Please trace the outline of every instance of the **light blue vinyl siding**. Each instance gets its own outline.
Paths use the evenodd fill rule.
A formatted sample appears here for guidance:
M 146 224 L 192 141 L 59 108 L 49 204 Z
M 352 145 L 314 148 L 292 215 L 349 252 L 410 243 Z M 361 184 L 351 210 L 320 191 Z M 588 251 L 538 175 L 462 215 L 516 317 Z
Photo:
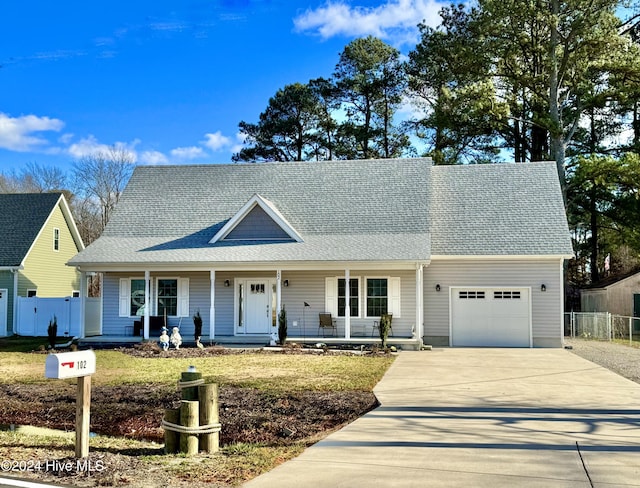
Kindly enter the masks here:
M 562 289 L 560 259 L 511 260 L 444 260 L 433 261 L 424 271 L 424 340 L 426 344 L 449 345 L 449 288 L 453 286 L 479 286 L 489 287 L 498 286 L 531 287 L 531 295 L 533 346 L 561 347 L 563 334 L 561 316 L 563 294 Z M 541 284 L 545 284 L 547 291 L 541 292 Z M 436 292 L 436 284 L 440 284 L 441 290 Z
M 227 240 L 266 240 L 270 239 L 283 240 L 293 240 L 259 205 L 256 205 L 234 228 L 224 239 Z
M 344 270 L 326 270 L 324 271 L 282 271 L 281 281 L 289 280 L 289 287 L 282 287 L 282 303 L 287 311 L 289 333 L 289 337 L 308 336 L 316 336 L 318 332 L 318 314 L 325 312 L 325 277 L 344 276 Z M 251 278 L 268 278 L 275 281 L 276 272 L 244 272 L 218 271 L 215 277 L 215 287 L 216 337 L 233 336 L 236 328 L 234 293 L 236 281 Z M 189 301 L 190 317 L 177 318 L 169 316 L 169 327 L 180 326 L 182 336 L 192 340 L 194 327 L 191 317 L 198 309 L 203 319 L 203 337 L 208 339 L 210 328 L 210 272 L 163 273 L 151 274 L 152 284 L 157 276 L 168 277 L 189 278 L 190 297 Z M 410 337 L 412 328 L 415 323 L 415 271 L 402 270 L 351 271 L 351 278 L 360 277 L 361 289 L 361 310 L 365 305 L 365 277 L 401 277 L 401 316 L 393 318 L 393 329 L 396 337 Z M 119 278 L 143 277 L 145 273 L 110 273 L 105 276 L 103 294 L 103 335 L 121 335 L 125 333 L 125 327 L 132 326 L 136 317 L 118 317 L 119 307 Z M 352 336 L 371 336 L 374 319 L 362 317 L 351 319 Z M 344 335 L 344 318 L 337 319 L 338 335 Z M 309 303 L 310 307 L 304 309 L 304 302 Z M 229 280 L 230 287 L 225 286 L 225 280 Z M 298 326 L 292 325 L 295 320 Z

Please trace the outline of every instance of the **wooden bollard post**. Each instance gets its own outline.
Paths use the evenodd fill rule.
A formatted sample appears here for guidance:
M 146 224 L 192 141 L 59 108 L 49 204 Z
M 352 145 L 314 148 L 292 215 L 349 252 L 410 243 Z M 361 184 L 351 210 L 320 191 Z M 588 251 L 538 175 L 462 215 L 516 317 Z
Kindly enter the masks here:
M 76 424 L 76 440 L 75 453 L 77 458 L 83 458 L 89 456 L 90 418 L 91 388 L 91 376 L 82 376 L 77 378 Z
M 173 454 L 179 452 L 179 442 L 180 436 L 176 431 L 165 428 L 165 433 L 164 437 L 165 441 L 165 454 Z M 178 425 L 180 422 L 180 409 L 165 409 L 165 413 L 164 417 L 165 421 L 174 424 Z
M 201 426 L 215 424 L 219 422 L 218 402 L 218 384 L 205 384 L 198 387 L 198 392 L 200 408 L 199 417 Z M 200 441 L 199 446 L 201 451 L 210 452 L 208 453 L 218 452 L 219 448 L 219 432 L 213 433 L 205 433 L 200 435 Z
M 182 400 L 198 400 L 198 385 L 190 387 L 182 387 L 182 394 L 181 396 Z M 202 373 L 193 371 L 181 372 L 181 382 L 188 382 L 202 379 Z
M 199 405 L 198 401 L 192 401 L 182 400 L 180 408 L 180 425 L 184 427 L 190 428 L 199 427 Z M 198 453 L 199 443 L 197 433 L 190 434 L 186 433 L 180 433 L 180 452 L 190 455 L 194 455 Z

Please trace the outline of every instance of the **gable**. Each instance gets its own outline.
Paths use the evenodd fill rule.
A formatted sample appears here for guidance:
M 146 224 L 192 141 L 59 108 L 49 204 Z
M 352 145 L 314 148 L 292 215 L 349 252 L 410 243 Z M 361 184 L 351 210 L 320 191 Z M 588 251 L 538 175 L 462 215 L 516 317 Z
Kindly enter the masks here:
M 243 219 L 225 236 L 223 240 L 285 240 L 292 241 L 293 239 L 284 230 L 281 226 L 272 219 L 262 207 L 255 205 Z
M 274 204 L 255 193 L 250 200 L 217 232 L 210 242 L 242 240 L 256 240 L 260 241 L 275 240 L 293 242 L 301 242 L 302 238 L 279 211 Z
M 3 238 L 0 244 L 0 266 L 20 266 L 56 205 L 61 197 L 61 193 L 43 193 L 41 194 L 0 194 L 0 226 L 3 230 Z

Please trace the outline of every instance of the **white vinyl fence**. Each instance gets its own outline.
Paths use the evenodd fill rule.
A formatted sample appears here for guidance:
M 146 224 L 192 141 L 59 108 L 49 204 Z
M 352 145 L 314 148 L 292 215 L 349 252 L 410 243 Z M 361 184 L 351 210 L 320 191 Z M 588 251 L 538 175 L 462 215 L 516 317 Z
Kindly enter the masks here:
M 58 327 L 57 336 L 67 336 L 71 337 L 80 335 L 81 299 L 77 297 L 53 298 L 29 297 L 18 297 L 17 304 L 17 311 L 16 334 L 23 336 L 47 336 L 47 331 L 50 321 L 56 316 Z
M 573 312 L 565 314 L 565 328 L 566 334 L 573 338 L 579 338 L 610 341 L 614 339 L 620 339 L 627 340 L 631 343 L 634 341 L 640 341 L 640 317 L 635 317 L 615 315 L 605 312 Z

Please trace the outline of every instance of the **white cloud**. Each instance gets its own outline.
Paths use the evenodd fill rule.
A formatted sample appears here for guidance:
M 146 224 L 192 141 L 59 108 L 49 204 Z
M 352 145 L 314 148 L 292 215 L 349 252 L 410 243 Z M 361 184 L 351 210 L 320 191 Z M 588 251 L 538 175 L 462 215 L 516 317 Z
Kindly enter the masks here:
M 214 133 L 209 133 L 205 134 L 206 140 L 201 143 L 213 151 L 218 151 L 227 147 L 233 143 L 229 137 L 225 136 L 219 131 L 218 131 Z
M 64 123 L 59 119 L 29 115 L 17 117 L 11 117 L 8 115 L 0 112 L 0 148 L 23 152 L 32 151 L 46 146 L 50 143 L 47 139 L 34 135 L 34 133 L 52 131 L 59 132 L 64 127 Z
M 202 148 L 193 146 L 189 147 L 179 147 L 174 149 L 170 151 L 171 155 L 176 158 L 182 160 L 190 160 L 198 158 L 204 156 L 204 152 Z
M 141 153 L 139 158 L 141 163 L 152 165 L 168 164 L 168 159 L 163 153 L 158 151 L 153 150 L 151 151 L 144 151 Z
M 78 142 L 71 144 L 67 149 L 70 155 L 78 159 L 84 157 L 94 155 L 97 153 L 103 153 L 107 154 L 114 147 L 118 150 L 126 151 L 133 162 L 136 162 L 138 158 L 135 146 L 139 144 L 140 140 L 136 139 L 129 143 L 119 142 L 109 145 L 100 142 L 92 134 L 87 137 L 82 139 Z
M 382 5 L 375 7 L 353 7 L 342 1 L 329 1 L 325 6 L 312 10 L 308 10 L 294 19 L 294 26 L 297 31 L 314 33 L 325 39 L 340 35 L 350 37 L 357 37 L 371 35 L 400 44 L 415 43 L 419 36 L 417 24 L 424 21 L 428 25 L 435 26 L 439 24 L 441 20 L 438 13 L 444 4 L 439 3 L 435 0 L 389 0 Z

